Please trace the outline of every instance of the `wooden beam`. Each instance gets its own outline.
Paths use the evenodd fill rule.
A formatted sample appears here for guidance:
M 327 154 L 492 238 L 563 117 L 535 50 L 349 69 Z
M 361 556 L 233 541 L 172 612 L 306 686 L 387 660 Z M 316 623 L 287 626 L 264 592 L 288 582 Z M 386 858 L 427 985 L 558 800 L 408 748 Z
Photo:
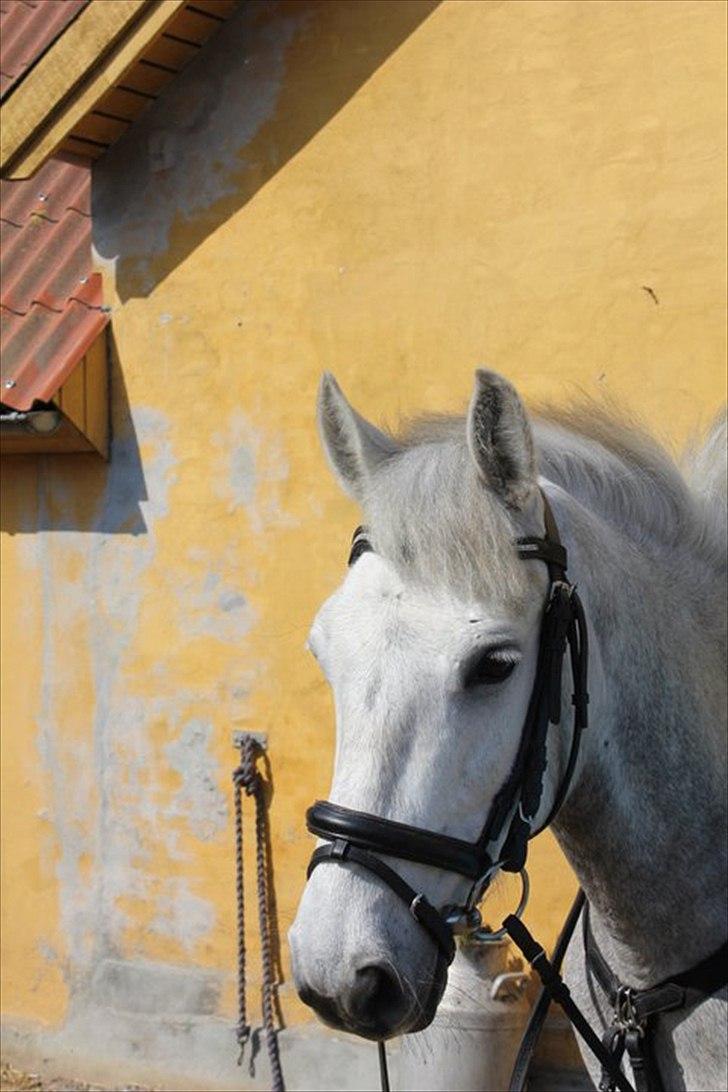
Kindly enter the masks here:
M 84 360 L 85 369 L 84 373 L 86 425 L 84 432 L 96 450 L 104 459 L 108 459 L 109 453 L 110 400 L 109 393 L 109 343 L 107 326 L 89 349 Z
M 164 29 L 184 5 L 185 0 L 94 0 L 81 13 L 8 97 L 0 110 L 0 169 L 5 177 L 24 178 L 31 176 L 44 160 L 54 153 L 72 130 L 122 78 L 141 53 Z
M 108 327 L 105 327 L 92 344 L 53 398 L 53 402 L 77 430 L 104 459 L 108 459 L 109 423 L 109 382 Z
M 45 453 L 54 453 L 63 454 L 95 451 L 94 446 L 85 436 L 81 434 L 68 418 L 62 417 L 59 427 L 51 435 L 35 434 L 30 431 L 25 432 L 15 429 L 8 429 L 5 422 L 0 417 L 0 455 L 21 455 Z

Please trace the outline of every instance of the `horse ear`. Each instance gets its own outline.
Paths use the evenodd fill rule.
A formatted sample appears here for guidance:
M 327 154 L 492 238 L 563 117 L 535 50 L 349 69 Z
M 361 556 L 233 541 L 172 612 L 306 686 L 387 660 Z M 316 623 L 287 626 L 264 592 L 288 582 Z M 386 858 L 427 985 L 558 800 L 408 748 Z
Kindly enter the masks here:
M 358 414 L 348 402 L 334 377 L 329 373 L 324 373 L 319 386 L 317 414 L 319 430 L 326 456 L 335 475 L 344 490 L 360 503 L 363 499 L 365 486 L 373 471 L 399 450 L 394 441 Z
M 467 436 L 469 448 L 481 478 L 499 495 L 508 507 L 519 510 L 526 505 L 537 486 L 537 472 L 532 432 L 522 403 L 516 391 L 510 383 L 497 373 L 479 369 L 475 373 L 476 382 L 467 417 Z

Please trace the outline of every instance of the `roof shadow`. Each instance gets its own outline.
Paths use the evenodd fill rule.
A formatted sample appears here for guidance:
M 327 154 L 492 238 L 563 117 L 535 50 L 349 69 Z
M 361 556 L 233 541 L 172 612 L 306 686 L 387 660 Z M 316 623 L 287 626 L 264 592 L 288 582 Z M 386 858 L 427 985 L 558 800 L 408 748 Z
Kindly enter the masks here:
M 242 207 L 345 105 L 361 86 L 440 4 L 438 0 L 247 0 L 123 136 L 95 166 L 92 198 L 94 243 L 100 258 L 116 262 L 116 287 L 121 301 L 145 296 L 219 226 Z
M 109 463 L 93 453 L 8 455 L 2 457 L 2 484 L 0 510 L 0 531 L 13 535 L 48 531 L 135 535 L 146 534 L 147 527 L 141 505 L 148 497 L 137 434 L 113 337 L 110 339 L 111 445 Z

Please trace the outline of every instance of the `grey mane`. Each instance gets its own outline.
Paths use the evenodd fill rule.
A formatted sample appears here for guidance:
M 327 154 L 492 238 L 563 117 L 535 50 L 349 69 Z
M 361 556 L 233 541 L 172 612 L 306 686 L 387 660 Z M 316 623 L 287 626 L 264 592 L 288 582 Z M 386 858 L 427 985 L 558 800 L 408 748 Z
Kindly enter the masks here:
M 725 570 L 726 531 L 725 516 L 726 501 L 725 470 L 720 476 L 720 459 L 711 467 L 713 478 L 703 477 L 698 462 L 682 467 L 647 431 L 621 413 L 588 402 L 568 410 L 548 409 L 537 417 L 535 426 L 541 473 L 562 486 L 593 511 L 599 513 L 643 550 L 657 554 L 687 551 L 712 569 Z M 725 430 L 725 416 L 717 421 L 701 453 L 710 448 L 712 456 L 719 456 L 714 436 Z M 698 484 L 694 481 L 689 469 L 697 472 Z M 722 462 L 725 469 L 726 459 L 723 448 Z
M 540 474 L 558 485 L 656 562 L 685 563 L 706 594 L 715 594 L 714 578 L 726 577 L 726 495 L 725 414 L 716 421 L 706 441 L 691 446 L 681 465 L 644 429 L 620 412 L 585 402 L 570 409 L 543 408 L 531 418 Z M 378 549 L 423 582 L 437 586 L 445 582 L 466 596 L 485 591 L 516 602 L 526 592 L 529 575 L 517 561 L 512 542 L 520 530 L 517 514 L 507 511 L 483 486 L 474 469 L 467 449 L 465 417 L 459 415 L 424 417 L 407 424 L 393 438 L 399 450 L 375 473 L 364 508 Z

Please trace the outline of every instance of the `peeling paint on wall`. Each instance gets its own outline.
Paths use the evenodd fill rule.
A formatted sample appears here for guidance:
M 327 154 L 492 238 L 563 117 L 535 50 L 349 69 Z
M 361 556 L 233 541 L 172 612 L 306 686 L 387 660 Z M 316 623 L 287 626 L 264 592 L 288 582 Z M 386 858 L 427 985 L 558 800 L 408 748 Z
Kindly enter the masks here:
M 222 575 L 210 569 L 203 575 L 177 578 L 173 585 L 173 592 L 179 606 L 180 625 L 184 633 L 190 637 L 209 635 L 225 642 L 240 640 L 248 633 L 255 620 L 254 611 L 241 590 L 233 584 L 226 583 Z
M 212 478 L 217 495 L 228 502 L 230 511 L 240 509 L 244 512 L 252 531 L 257 535 L 274 526 L 295 526 L 296 522 L 285 510 L 282 500 L 280 487 L 289 477 L 290 472 L 280 435 L 255 427 L 243 411 L 237 408 L 230 415 L 226 431 L 215 431 L 211 438 L 213 446 L 221 453 L 212 461 Z
M 191 968 L 178 968 L 149 961 L 124 961 L 107 959 L 100 963 L 95 973 L 92 988 L 92 997 L 98 1006 L 108 1007 L 119 1012 L 210 1015 L 215 1011 L 220 995 L 220 975 Z
M 198 838 L 209 841 L 228 827 L 228 804 L 219 786 L 222 774 L 217 757 L 208 753 L 214 730 L 211 724 L 193 720 L 186 724 L 178 737 L 166 745 L 165 754 L 170 765 L 182 778 L 182 786 L 175 796 L 175 806 Z
M 153 932 L 173 939 L 181 944 L 186 951 L 192 952 L 199 940 L 207 936 L 215 925 L 216 915 L 212 902 L 192 893 L 187 880 L 179 879 L 167 885 L 169 892 L 157 900 L 157 914 L 150 920 L 149 927 Z

